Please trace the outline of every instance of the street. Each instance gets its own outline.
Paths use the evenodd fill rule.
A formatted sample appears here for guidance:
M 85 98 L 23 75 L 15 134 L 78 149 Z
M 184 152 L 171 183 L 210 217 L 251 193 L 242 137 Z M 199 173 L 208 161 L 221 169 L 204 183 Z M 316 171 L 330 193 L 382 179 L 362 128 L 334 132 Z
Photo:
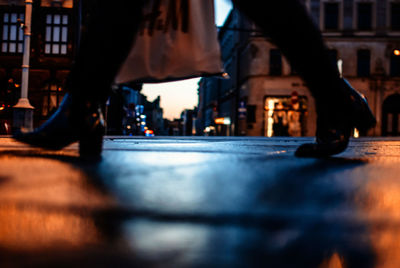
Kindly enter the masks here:
M 347 151 L 337 156 L 326 159 L 294 158 L 294 151 L 301 143 L 310 142 L 313 138 L 191 137 L 106 137 L 104 145 L 103 159 L 96 163 L 84 162 L 78 159 L 77 143 L 61 151 L 46 151 L 28 147 L 5 137 L 0 140 L 0 267 L 7 267 L 224 267 L 400 267 L 400 152 L 400 138 L 369 138 L 353 139 Z

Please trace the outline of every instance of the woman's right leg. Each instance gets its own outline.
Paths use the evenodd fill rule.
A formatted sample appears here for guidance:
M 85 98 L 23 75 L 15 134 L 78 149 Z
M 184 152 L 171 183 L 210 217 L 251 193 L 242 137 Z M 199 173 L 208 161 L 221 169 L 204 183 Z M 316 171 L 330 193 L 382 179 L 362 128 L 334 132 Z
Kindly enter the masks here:
M 346 148 L 352 128 L 357 127 L 367 130 L 375 124 L 375 120 L 365 100 L 340 77 L 337 66 L 332 60 L 324 43 L 320 31 L 313 22 L 303 4 L 296 0 L 268 0 L 264 1 L 252 0 L 232 0 L 238 9 L 255 22 L 280 49 L 286 57 L 291 65 L 303 79 L 306 83 L 316 101 L 318 119 L 317 124 L 317 143 L 300 147 L 297 152 L 297 156 L 307 156 L 316 157 L 332 155 L 341 152 Z

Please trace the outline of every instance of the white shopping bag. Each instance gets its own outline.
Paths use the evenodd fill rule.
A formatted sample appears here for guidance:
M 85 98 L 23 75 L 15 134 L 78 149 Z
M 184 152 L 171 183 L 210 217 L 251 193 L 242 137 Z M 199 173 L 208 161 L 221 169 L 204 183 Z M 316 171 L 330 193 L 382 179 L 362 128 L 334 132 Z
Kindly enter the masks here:
M 118 84 L 132 82 L 142 83 L 171 81 L 202 76 L 218 75 L 223 73 L 220 49 L 217 37 L 217 32 L 214 20 L 214 9 L 213 0 L 149 0 L 143 11 L 144 15 L 143 22 L 128 57 L 122 65 L 115 81 Z

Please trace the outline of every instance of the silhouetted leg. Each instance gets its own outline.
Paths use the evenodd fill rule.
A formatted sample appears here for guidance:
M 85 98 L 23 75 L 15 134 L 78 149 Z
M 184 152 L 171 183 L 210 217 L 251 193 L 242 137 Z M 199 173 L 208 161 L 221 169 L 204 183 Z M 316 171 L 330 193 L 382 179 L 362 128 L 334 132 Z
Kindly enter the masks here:
M 93 100 L 94 99 L 104 102 L 109 95 L 110 89 L 116 75 L 120 66 L 128 54 L 142 18 L 142 8 L 145 0 L 116 0 L 112 1 L 102 0 L 87 0 L 83 4 L 90 6 L 89 15 L 83 31 L 81 41 L 73 67 L 67 83 L 67 87 L 68 91 L 85 99 Z
M 80 156 L 92 159 L 97 159 L 101 156 L 103 137 L 105 129 L 101 108 L 109 95 L 112 84 L 121 64 L 128 54 L 141 20 L 143 0 L 115 0 L 111 2 L 104 0 L 85 0 L 90 2 L 91 12 L 83 34 L 75 62 L 67 82 L 67 89 L 69 93 L 64 98 L 59 108 L 43 125 L 31 132 L 20 131 L 14 134 L 15 139 L 33 146 L 49 149 L 58 150 L 74 142 L 79 141 Z
M 340 90 L 340 78 L 337 66 L 333 63 L 326 47 L 322 39 L 321 33 L 312 20 L 304 6 L 297 0 L 281 0 L 277 1 L 273 0 L 262 1 L 254 0 L 232 0 L 238 9 L 257 24 L 272 40 L 280 49 L 286 57 L 291 65 L 305 81 L 314 97 L 317 99 L 317 103 L 322 105 L 326 102 L 331 102 L 332 98 L 336 98 L 337 101 L 344 101 L 343 94 Z
M 340 77 L 337 66 L 331 59 L 320 32 L 312 20 L 304 6 L 297 0 L 267 0 L 263 1 L 253 0 L 232 0 L 240 11 L 241 11 L 257 24 L 272 40 L 281 50 L 292 66 L 305 81 L 316 101 L 318 119 L 317 124 L 316 143 L 302 145 L 295 153 L 299 156 L 322 157 L 339 153 L 346 149 L 353 128 L 357 127 L 359 130 L 366 131 L 375 125 L 376 121 L 365 99 Z

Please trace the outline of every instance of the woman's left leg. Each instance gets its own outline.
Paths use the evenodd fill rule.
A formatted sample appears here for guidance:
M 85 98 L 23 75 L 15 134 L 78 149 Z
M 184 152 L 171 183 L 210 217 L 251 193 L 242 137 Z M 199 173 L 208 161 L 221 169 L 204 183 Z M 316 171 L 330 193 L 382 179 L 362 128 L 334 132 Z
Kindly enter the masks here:
M 80 44 L 75 61 L 68 79 L 66 88 L 68 92 L 59 108 L 52 117 L 39 128 L 31 132 L 26 133 L 20 132 L 15 134 L 14 138 L 22 142 L 38 147 L 57 150 L 77 141 L 80 143 L 80 156 L 99 157 L 102 150 L 102 141 L 104 133 L 104 122 L 101 109 L 109 95 L 112 84 L 121 64 L 128 54 L 142 18 L 142 6 L 146 0 L 115 0 L 111 3 L 105 0 L 85 0 L 84 3 L 90 7 L 89 17 L 83 31 Z

